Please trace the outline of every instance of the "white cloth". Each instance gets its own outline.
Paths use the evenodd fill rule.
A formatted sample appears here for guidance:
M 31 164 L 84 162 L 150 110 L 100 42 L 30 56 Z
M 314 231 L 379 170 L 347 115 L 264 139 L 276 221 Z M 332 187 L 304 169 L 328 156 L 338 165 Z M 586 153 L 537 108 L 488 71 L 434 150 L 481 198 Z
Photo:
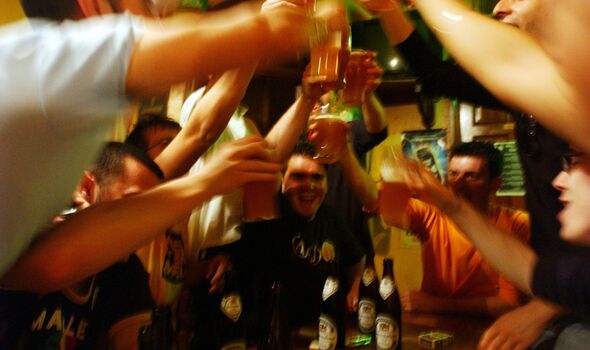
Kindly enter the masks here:
M 188 230 L 190 253 L 194 259 L 201 249 L 222 246 L 239 240 L 241 236 L 238 228 L 241 223 L 243 215 L 242 203 L 243 191 L 240 189 L 227 194 L 215 196 L 200 207 L 194 209 L 189 219 Z M 245 137 L 251 133 L 248 128 L 242 113 L 234 112 L 227 126 L 213 145 L 197 161 L 189 173 L 199 172 L 221 144 Z M 185 125 L 193 109 L 203 95 L 204 87 L 189 96 L 181 109 L 180 118 L 181 125 Z
M 0 238 L 0 275 L 5 272 L 52 217 L 67 205 L 84 169 L 92 162 L 109 131 L 118 112 L 127 102 L 124 92 L 126 73 L 132 49 L 141 31 L 140 19 L 127 15 L 101 17 L 82 21 L 57 23 L 39 20 L 18 23 L 0 28 Z

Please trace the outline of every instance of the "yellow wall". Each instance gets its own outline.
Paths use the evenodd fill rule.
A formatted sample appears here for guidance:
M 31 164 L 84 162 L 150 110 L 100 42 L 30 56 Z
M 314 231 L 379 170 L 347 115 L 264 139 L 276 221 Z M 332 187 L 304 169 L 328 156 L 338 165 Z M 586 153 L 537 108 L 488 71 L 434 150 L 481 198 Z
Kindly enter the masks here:
M 4 24 L 18 20 L 24 17 L 23 13 L 20 6 L 20 2 L 17 0 L 2 0 L 0 3 L 0 24 Z
M 371 224 L 376 257 L 375 261 L 379 276 L 382 272 L 382 260 L 386 257 L 393 257 L 394 263 L 395 276 L 401 291 L 420 288 L 422 277 L 422 269 L 419 243 L 407 244 L 408 240 L 402 240 L 402 231 L 396 228 L 387 229 L 382 227 L 379 218 L 373 218 Z M 388 138 L 371 152 L 369 163 L 370 173 L 374 179 L 379 179 L 379 169 L 382 151 L 387 147 L 393 147 L 396 152 L 401 155 L 401 132 L 412 130 L 424 130 L 416 103 L 396 106 L 387 107 L 386 112 L 388 123 Z M 432 128 L 447 128 L 448 101 L 444 100 L 437 104 L 435 124 Z

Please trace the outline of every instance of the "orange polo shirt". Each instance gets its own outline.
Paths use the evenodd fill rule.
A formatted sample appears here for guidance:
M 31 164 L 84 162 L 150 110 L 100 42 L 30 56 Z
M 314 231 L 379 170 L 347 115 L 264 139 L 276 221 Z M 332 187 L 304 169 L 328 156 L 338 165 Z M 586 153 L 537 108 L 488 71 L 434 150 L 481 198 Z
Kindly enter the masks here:
M 410 231 L 420 239 L 422 246 L 423 279 L 421 290 L 432 295 L 449 298 L 470 297 L 481 297 L 499 295 L 505 300 L 512 303 L 517 302 L 521 295 L 517 288 L 493 270 L 470 242 L 452 221 L 436 207 L 412 198 L 408 207 L 408 214 Z M 505 231 L 510 232 L 524 242 L 528 242 L 529 236 L 529 224 L 528 215 L 524 212 L 501 207 L 491 207 L 489 217 L 490 223 Z

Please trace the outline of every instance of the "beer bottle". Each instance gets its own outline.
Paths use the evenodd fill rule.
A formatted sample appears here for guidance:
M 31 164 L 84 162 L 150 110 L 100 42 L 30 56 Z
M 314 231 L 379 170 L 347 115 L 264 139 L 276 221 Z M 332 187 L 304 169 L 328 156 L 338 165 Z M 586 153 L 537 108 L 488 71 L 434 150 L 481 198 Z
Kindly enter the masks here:
M 376 326 L 375 330 L 376 338 L 376 350 L 396 350 L 401 349 L 401 306 L 399 292 L 394 279 L 393 270 L 393 259 L 384 259 L 383 266 L 383 276 L 379 288 L 379 298 L 377 308 Z
M 167 350 L 172 348 L 172 334 L 170 309 L 167 307 L 155 307 L 152 311 L 151 323 L 148 325 L 141 328 L 138 337 L 138 349 L 141 350 Z
M 322 294 L 322 301 L 321 313 L 319 319 L 319 350 L 331 350 L 344 348 L 345 344 L 344 310 L 345 306 L 342 292 L 341 292 L 338 279 L 334 274 L 327 277 Z
M 375 328 L 375 323 L 377 308 L 377 302 L 379 299 L 379 283 L 375 269 L 374 262 L 374 254 L 368 254 L 362 276 L 361 282 L 359 286 L 358 320 L 358 327 L 361 333 L 370 334 L 374 332 Z
M 245 321 L 242 302 L 238 287 L 237 274 L 235 270 L 230 270 L 225 272 L 225 281 L 224 294 L 221 300 L 220 307 L 220 319 L 218 324 L 219 346 L 221 350 L 246 350 Z
M 283 287 L 281 283 L 275 281 L 272 286 L 271 291 L 271 303 L 264 322 L 262 335 L 258 345 L 257 350 L 291 350 L 290 333 L 286 312 L 283 303 Z

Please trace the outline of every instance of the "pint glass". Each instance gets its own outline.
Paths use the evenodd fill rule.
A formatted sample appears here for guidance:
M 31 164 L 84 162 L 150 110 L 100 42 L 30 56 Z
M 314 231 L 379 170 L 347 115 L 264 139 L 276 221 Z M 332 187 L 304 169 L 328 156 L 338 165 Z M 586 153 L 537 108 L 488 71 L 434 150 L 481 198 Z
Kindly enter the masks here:
M 362 95 L 364 91 L 366 76 L 366 72 L 362 64 L 365 59 L 367 59 L 367 52 L 363 50 L 353 50 L 351 53 L 345 75 L 346 83 L 342 93 L 342 103 L 348 106 L 359 106 L 362 102 Z
M 406 183 L 405 177 L 406 169 L 402 163 L 391 148 L 387 148 L 382 161 L 381 170 L 382 186 L 380 196 L 380 212 L 383 223 L 388 226 L 398 226 L 407 227 L 406 211 L 409 200 L 411 194 Z
M 278 179 L 271 181 L 248 182 L 244 187 L 243 196 L 243 210 L 244 216 L 243 220 L 248 222 L 262 220 L 268 220 L 274 218 L 277 214 L 276 201 L 276 197 L 278 190 Z
M 316 154 L 314 158 L 320 160 L 321 162 L 330 164 L 336 162 L 338 159 L 338 155 L 344 146 L 346 147 L 348 128 L 346 121 L 337 114 L 321 114 L 310 118 L 310 140 L 315 143 L 316 149 Z

